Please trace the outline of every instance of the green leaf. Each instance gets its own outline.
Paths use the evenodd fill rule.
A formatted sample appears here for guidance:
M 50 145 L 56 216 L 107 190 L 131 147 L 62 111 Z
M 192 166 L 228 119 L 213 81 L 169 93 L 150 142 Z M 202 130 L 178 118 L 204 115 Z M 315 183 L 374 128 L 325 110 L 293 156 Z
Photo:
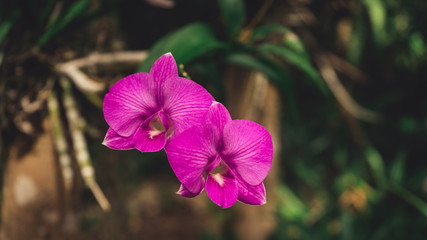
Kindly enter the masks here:
M 92 0 L 81 0 L 79 1 L 74 3 L 67 11 L 61 21 L 66 23 L 76 18 L 77 17 L 84 15 L 84 14 L 87 10 L 88 5 L 89 5 Z
M 349 213 L 345 211 L 342 211 L 341 214 L 340 220 L 342 227 L 340 239 L 345 240 L 353 240 L 357 238 L 354 238 L 355 234 L 354 227 L 354 217 Z
M 412 134 L 416 132 L 418 127 L 417 121 L 414 117 L 410 116 L 404 116 L 400 119 L 400 123 L 399 123 L 401 131 L 406 134 Z
M 224 18 L 227 30 L 228 36 L 230 40 L 234 40 L 237 39 L 244 22 L 245 18 L 245 13 L 244 4 L 242 0 L 219 0 L 219 3 L 222 14 Z
M 285 46 L 291 50 L 292 50 L 303 57 L 307 58 L 308 59 L 310 55 L 309 54 L 306 49 L 303 43 L 295 33 L 292 32 L 286 33 L 283 38 L 283 42 Z
M 194 59 L 211 50 L 222 47 L 222 43 L 217 41 L 210 26 L 202 23 L 192 23 L 163 37 L 151 48 L 147 57 L 139 66 L 138 71 L 148 72 L 152 65 L 159 57 L 168 52 L 172 53 L 175 59 L 178 64 L 184 64 Z
M 404 175 L 405 162 L 406 158 L 406 153 L 403 151 L 399 151 L 395 159 L 391 165 L 390 170 L 390 180 L 394 183 L 401 183 Z
M 410 34 L 408 41 L 409 45 L 409 49 L 412 54 L 417 57 L 421 57 L 425 54 L 426 50 L 425 41 L 422 34 L 423 33 L 417 32 Z
M 255 57 L 247 53 L 234 53 L 227 56 L 226 61 L 230 63 L 249 68 L 256 70 L 264 74 L 275 84 L 276 84 L 279 90 L 284 93 L 288 101 L 289 108 L 292 116 L 297 120 L 299 115 L 298 113 L 295 95 L 291 79 L 285 70 L 278 64 L 272 60 L 268 58 L 263 56 L 259 56 Z
M 372 32 L 374 39 L 375 43 L 382 46 L 386 43 L 387 39 L 386 26 L 386 7 L 383 1 L 384 0 L 363 0 L 363 5 L 364 3 L 367 8 L 372 27 Z
M 360 9 L 356 8 L 355 7 L 355 11 L 354 11 L 356 16 L 353 22 L 352 29 L 351 37 L 347 53 L 347 57 L 350 62 L 355 65 L 358 65 L 360 62 L 364 51 L 361 51 L 364 49 L 366 42 L 366 24 L 363 16 L 360 12 Z
M 269 44 L 264 44 L 256 48 L 261 52 L 274 55 L 291 64 L 295 66 L 304 72 L 307 75 L 325 96 L 328 92 L 327 87 L 321 79 L 317 71 L 311 64 L 310 60 L 302 55 L 300 55 L 284 47 L 279 45 Z
M 13 24 L 16 20 L 19 17 L 20 13 L 18 10 L 14 10 L 9 18 L 2 23 L 1 22 L 0 29 L 0 46 L 4 40 L 9 32 Z
M 78 17 L 82 16 L 86 11 L 91 0 L 80 0 L 71 5 L 70 7 L 62 17 L 58 17 L 48 28 L 46 32 L 40 37 L 36 44 L 37 48 L 42 46 L 48 41 L 57 33 L 69 24 L 70 22 Z
M 373 147 L 368 147 L 365 151 L 365 156 L 367 160 L 369 166 L 372 172 L 374 179 L 376 183 L 381 189 L 385 189 L 387 186 L 387 180 L 385 172 L 385 169 L 382 157 L 381 156 L 377 150 Z
M 253 32 L 251 38 L 252 41 L 255 41 L 268 37 L 271 33 L 275 32 L 283 34 L 283 43 L 285 46 L 299 54 L 301 54 L 308 58 L 309 56 L 307 51 L 304 45 L 297 35 L 291 30 L 288 28 L 282 25 L 278 24 L 268 24 L 270 25 L 266 25 L 256 28 Z
M 280 201 L 279 206 L 279 212 L 285 219 L 293 221 L 300 220 L 304 220 L 308 213 L 308 208 L 304 203 L 304 202 L 300 200 L 290 188 L 284 185 L 280 185 L 277 191 L 279 196 Z
M 412 205 L 420 211 L 423 215 L 427 217 L 427 203 L 421 198 L 409 191 L 402 187 L 398 185 L 392 185 L 392 186 L 391 190 L 396 194 L 400 196 L 403 200 L 407 201 L 408 203 Z
M 254 41 L 262 39 L 270 35 L 271 33 L 276 32 L 280 33 L 285 34 L 292 32 L 290 29 L 282 25 L 278 24 L 269 24 L 254 29 L 251 38 L 251 40 Z
M 21 12 L 15 9 L 12 13 L 10 17 L 0 24 L 0 46 L 1 48 L 1 46 L 3 42 L 10 30 L 13 24 L 19 16 Z M 4 55 L 2 49 L 0 48 L 0 67 L 2 64 Z

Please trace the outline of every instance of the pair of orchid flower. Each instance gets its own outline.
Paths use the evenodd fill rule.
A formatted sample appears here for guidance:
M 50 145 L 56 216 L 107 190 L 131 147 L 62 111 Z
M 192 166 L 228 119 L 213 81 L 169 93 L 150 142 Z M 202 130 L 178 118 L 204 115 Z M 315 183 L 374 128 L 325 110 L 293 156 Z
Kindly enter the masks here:
M 269 171 L 272 163 L 273 149 L 271 136 L 265 128 L 254 122 L 247 120 L 232 120 L 228 111 L 222 104 L 217 102 L 203 87 L 192 81 L 178 76 L 177 66 L 172 54 L 168 53 L 158 59 L 154 64 L 149 73 L 136 73 L 122 79 L 113 86 L 105 96 L 103 109 L 106 122 L 110 125 L 103 144 L 113 149 L 125 150 L 135 148 L 142 152 L 154 152 L 165 148 L 170 165 L 181 184 L 178 194 L 185 197 L 195 197 L 204 189 L 211 200 L 222 208 L 227 208 L 231 206 L 238 200 L 246 204 L 259 205 L 266 203 L 266 194 L 263 182 Z

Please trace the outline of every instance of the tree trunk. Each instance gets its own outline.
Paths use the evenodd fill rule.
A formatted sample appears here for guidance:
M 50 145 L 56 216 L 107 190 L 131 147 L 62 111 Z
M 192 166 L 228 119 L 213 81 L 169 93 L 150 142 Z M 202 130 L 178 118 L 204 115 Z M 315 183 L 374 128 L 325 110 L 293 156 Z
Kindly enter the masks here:
M 54 152 L 50 122 L 46 119 L 43 124 L 44 132 L 37 139 L 29 151 L 23 154 L 19 144 L 14 144 L 11 149 L 8 160 L 6 164 L 3 189 L 2 213 L 2 222 L 0 234 L 0 238 L 4 240 L 55 239 L 62 239 L 61 234 L 60 227 L 63 220 L 64 206 L 62 205 L 63 199 L 62 195 L 63 191 L 58 169 L 58 167 Z
M 272 167 L 264 183 L 267 191 L 267 204 L 260 206 L 252 206 L 244 204 L 240 204 L 236 205 L 236 210 L 234 219 L 235 223 L 234 227 L 239 239 L 252 240 L 258 240 L 267 239 L 274 232 L 276 225 L 275 211 L 277 202 L 276 190 L 278 181 L 279 159 L 281 145 L 280 136 L 280 99 L 279 94 L 275 86 L 271 84 L 265 76 L 258 72 L 247 69 L 235 67 L 229 67 L 226 72 L 225 79 L 227 94 L 227 105 L 233 119 L 246 119 L 254 121 L 264 126 L 272 136 L 274 153 Z

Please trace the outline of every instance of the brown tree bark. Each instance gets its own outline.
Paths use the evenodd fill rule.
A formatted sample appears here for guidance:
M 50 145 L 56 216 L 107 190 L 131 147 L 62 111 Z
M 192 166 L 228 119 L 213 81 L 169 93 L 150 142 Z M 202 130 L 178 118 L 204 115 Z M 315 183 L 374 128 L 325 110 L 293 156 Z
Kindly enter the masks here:
M 1 208 L 2 212 L 2 221 L 0 234 L 0 238 L 4 240 L 55 239 L 62 239 L 60 229 L 63 213 L 63 208 L 61 194 L 62 183 L 58 174 L 58 167 L 53 147 L 52 134 L 49 121 L 45 120 L 43 125 L 44 131 L 37 139 L 29 151 L 24 154 L 18 144 L 13 144 L 6 164 L 3 188 L 3 199 Z
M 258 240 L 267 239 L 274 232 L 276 225 L 275 212 L 277 201 L 276 191 L 278 182 L 279 168 L 279 157 L 281 148 L 280 133 L 280 99 L 279 94 L 275 86 L 271 84 L 265 76 L 258 72 L 252 70 L 236 67 L 229 67 L 226 72 L 225 79 L 227 94 L 227 105 L 233 119 L 246 119 L 254 121 L 264 126 L 272 136 L 274 153 L 272 167 L 264 183 L 267 191 L 267 204 L 260 206 L 253 206 L 242 204 L 237 204 L 234 218 L 235 222 L 234 228 L 239 239 L 252 240 Z

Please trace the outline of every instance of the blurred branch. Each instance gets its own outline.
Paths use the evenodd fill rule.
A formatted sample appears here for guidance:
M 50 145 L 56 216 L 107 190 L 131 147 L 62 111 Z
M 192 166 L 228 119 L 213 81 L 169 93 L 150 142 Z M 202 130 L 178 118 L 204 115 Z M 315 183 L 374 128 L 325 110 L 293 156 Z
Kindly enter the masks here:
M 361 125 L 360 121 L 356 119 L 347 111 L 341 106 L 339 106 L 339 109 L 346 122 L 355 142 L 361 147 L 364 148 L 369 144 L 369 141 L 364 130 Z
M 83 126 L 80 114 L 77 110 L 75 102 L 72 96 L 70 83 L 64 78 L 60 78 L 60 83 L 64 91 L 63 101 L 68 121 L 76 159 L 80 168 L 81 174 L 86 185 L 91 190 L 99 204 L 104 211 L 109 211 L 111 207 L 109 202 L 102 191 L 97 182 L 95 177 L 95 173 L 90 157 L 88 150 L 86 141 L 83 132 Z
M 125 52 L 106 53 L 102 54 L 96 53 L 90 55 L 86 57 L 73 60 L 63 63 L 57 64 L 54 69 L 59 73 L 68 76 L 81 91 L 87 93 L 96 93 L 101 92 L 106 88 L 106 83 L 96 81 L 92 79 L 84 73 L 81 69 L 84 68 L 101 64 L 128 63 L 132 63 L 137 64 L 141 61 L 147 57 L 147 51 L 123 51 Z
M 274 1 L 275 0 L 266 0 L 259 10 L 255 16 L 248 24 L 245 28 L 243 28 L 240 34 L 239 39 L 240 42 L 247 42 L 250 38 L 252 34 L 252 32 L 256 25 L 260 22 L 267 12 L 267 11 L 271 6 Z
M 358 104 L 351 96 L 341 83 L 333 67 L 331 62 L 325 54 L 320 53 L 316 56 L 315 60 L 320 70 L 321 74 L 328 86 L 340 105 L 351 115 L 355 118 L 361 120 L 374 123 L 379 121 L 380 117 L 377 113 L 363 107 Z
M 247 27 L 247 29 L 253 29 L 256 25 L 256 24 L 260 22 L 265 15 L 267 11 L 271 6 L 274 1 L 275 0 L 266 0 L 263 5 L 262 5 L 260 9 L 255 16 L 249 23 Z
M 367 78 L 362 72 L 355 67 L 344 60 L 332 54 L 320 52 L 313 55 L 319 69 L 321 75 L 327 84 L 328 87 L 344 110 L 351 116 L 359 120 L 362 120 L 368 122 L 378 122 L 381 118 L 379 114 L 363 107 L 356 102 L 341 83 L 335 70 L 336 69 L 348 75 L 354 79 L 357 79 L 364 82 Z M 317 40 L 312 33 L 302 28 L 301 31 L 300 37 L 305 40 L 304 42 L 306 46 L 309 45 L 314 50 L 318 44 Z M 304 12 L 311 12 L 307 7 L 297 1 L 291 8 L 291 10 L 297 13 Z M 301 25 L 305 21 L 301 15 Z
M 300 7 L 295 6 L 292 10 L 293 11 L 289 12 L 285 15 L 285 19 L 286 25 L 290 27 L 307 26 L 313 25 L 317 23 L 317 21 L 316 17 L 313 13 L 312 11 L 305 7 L 300 6 Z
M 69 192 L 72 186 L 73 180 L 73 171 L 71 165 L 71 158 L 68 152 L 67 143 L 61 123 L 60 115 L 58 105 L 59 107 L 58 101 L 54 92 L 51 92 L 48 99 L 48 106 L 50 118 L 52 124 L 52 128 L 54 140 L 54 145 L 57 153 L 60 166 L 62 171 L 62 175 L 64 182 L 65 191 Z
M 53 85 L 55 81 L 51 78 L 49 79 L 48 79 L 45 86 L 39 91 L 35 100 L 31 102 L 30 101 L 28 96 L 24 96 L 21 100 L 21 105 L 24 112 L 29 114 L 35 112 L 39 110 L 43 107 L 43 104 L 49 96 L 52 90 Z
M 34 128 L 32 124 L 28 119 L 29 115 L 41 109 L 45 105 L 43 105 L 50 94 L 54 83 L 54 79 L 48 79 L 45 86 L 40 90 L 39 90 L 37 95 L 34 101 L 30 101 L 29 96 L 23 96 L 20 102 L 21 107 L 23 111 L 18 111 L 15 115 L 13 119 L 14 123 L 19 130 L 24 133 L 30 135 L 34 133 Z
M 175 7 L 175 1 L 173 0 L 146 0 L 144 1 L 151 5 L 156 7 L 168 9 Z
M 366 84 L 368 82 L 369 78 L 366 74 L 356 67 L 344 59 L 330 52 L 327 55 L 333 66 L 336 70 L 342 73 L 347 75 L 350 79 L 355 80 L 361 83 L 365 83 Z

